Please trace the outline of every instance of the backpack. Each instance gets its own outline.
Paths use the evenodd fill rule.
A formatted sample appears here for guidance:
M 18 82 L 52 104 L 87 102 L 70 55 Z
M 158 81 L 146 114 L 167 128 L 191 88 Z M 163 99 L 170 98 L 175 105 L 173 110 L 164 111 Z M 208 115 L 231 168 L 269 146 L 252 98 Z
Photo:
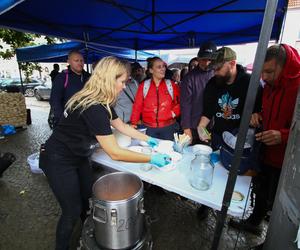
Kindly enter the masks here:
M 52 108 L 53 107 L 50 107 L 50 111 L 48 117 L 48 122 L 50 129 L 53 129 L 56 125 L 58 121 L 56 121 L 54 116 L 54 112 Z M 65 74 L 64 91 L 67 88 L 69 80 L 68 82 L 69 75 L 68 72 L 68 69 L 67 69 L 63 71 Z
M 174 99 L 174 92 L 171 80 L 167 79 L 165 79 L 166 85 L 167 85 L 167 89 L 172 99 L 173 102 Z M 143 92 L 143 97 L 145 98 L 149 90 L 151 82 L 151 79 L 148 79 L 144 81 Z

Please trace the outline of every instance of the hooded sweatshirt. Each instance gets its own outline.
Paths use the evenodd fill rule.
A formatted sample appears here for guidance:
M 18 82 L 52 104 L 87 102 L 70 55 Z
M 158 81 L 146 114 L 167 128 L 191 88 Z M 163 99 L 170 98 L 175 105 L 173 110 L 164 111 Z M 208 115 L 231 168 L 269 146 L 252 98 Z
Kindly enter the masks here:
M 281 168 L 283 161 L 288 139 L 290 129 L 293 117 L 294 109 L 299 85 L 300 87 L 300 57 L 296 50 L 288 45 L 282 44 L 285 49 L 287 57 L 286 58 L 286 62 L 279 77 L 275 81 L 273 86 L 266 84 L 263 91 L 262 111 L 263 125 L 263 130 L 279 130 L 281 133 L 281 137 L 282 141 L 281 144 L 270 146 L 266 146 L 263 160 L 265 164 L 269 165 L 276 168 Z
M 70 66 L 69 65 L 68 70 L 63 71 L 56 76 L 51 90 L 50 105 L 53 110 L 56 121 L 60 121 L 59 120 L 63 113 L 65 106 L 65 105 L 70 98 L 76 93 L 82 89 L 85 83 L 86 83 L 90 76 L 90 74 L 83 70 L 80 76 L 71 70 Z

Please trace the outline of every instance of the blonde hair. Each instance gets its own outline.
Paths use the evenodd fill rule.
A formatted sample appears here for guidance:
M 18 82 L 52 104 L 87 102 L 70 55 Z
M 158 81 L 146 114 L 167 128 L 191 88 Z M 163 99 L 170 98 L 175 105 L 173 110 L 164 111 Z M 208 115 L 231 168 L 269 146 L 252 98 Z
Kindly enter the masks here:
M 112 117 L 110 106 L 116 102 L 118 94 L 116 90 L 116 80 L 124 74 L 130 75 L 127 73 L 129 72 L 128 63 L 111 56 L 105 57 L 99 61 L 94 70 L 93 73 L 82 89 L 70 98 L 66 105 L 66 109 L 72 111 L 78 109 L 82 112 L 87 109 L 91 106 L 96 104 L 100 104 L 104 106 L 108 111 Z

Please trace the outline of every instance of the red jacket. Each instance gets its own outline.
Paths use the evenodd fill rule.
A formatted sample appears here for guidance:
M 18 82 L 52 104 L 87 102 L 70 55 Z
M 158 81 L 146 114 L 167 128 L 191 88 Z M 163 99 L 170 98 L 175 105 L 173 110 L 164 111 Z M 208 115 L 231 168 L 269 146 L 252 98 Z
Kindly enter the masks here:
M 170 94 L 169 94 L 165 80 L 161 81 L 158 87 L 156 87 L 154 81 L 152 80 L 147 94 L 144 99 L 143 92 L 144 82 L 141 83 L 138 88 L 132 110 L 131 119 L 131 124 L 136 125 L 141 118 L 143 122 L 146 126 L 157 128 L 155 127 L 164 127 L 175 123 L 175 117 L 172 116 L 172 111 L 178 117 L 180 113 L 179 96 L 179 86 L 172 81 L 173 93 L 174 96 L 173 101 Z
M 281 132 L 282 144 L 271 146 L 265 146 L 264 163 L 277 168 L 281 168 L 283 161 L 288 138 L 293 116 L 294 110 L 298 89 L 300 85 L 300 57 L 296 50 L 287 45 L 283 44 L 287 55 L 286 62 L 280 75 L 273 86 L 266 84 L 263 91 L 262 113 L 263 121 L 263 130 L 278 130 Z

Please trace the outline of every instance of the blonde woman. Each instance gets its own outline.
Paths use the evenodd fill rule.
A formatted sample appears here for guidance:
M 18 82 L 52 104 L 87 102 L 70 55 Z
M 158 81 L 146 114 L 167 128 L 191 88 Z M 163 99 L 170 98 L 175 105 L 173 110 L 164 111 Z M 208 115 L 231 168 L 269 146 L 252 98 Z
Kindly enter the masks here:
M 62 209 L 62 214 L 57 226 L 56 237 L 56 249 L 68 249 L 70 237 L 74 226 L 78 218 L 85 219 L 86 210 L 88 209 L 88 199 L 91 195 L 92 185 L 90 168 L 88 159 L 92 152 L 91 147 L 92 141 L 96 139 L 107 154 L 114 160 L 145 163 L 150 162 L 158 166 L 163 166 L 169 163 L 167 155 L 157 154 L 151 156 L 130 151 L 119 147 L 111 130 L 111 126 L 123 133 L 133 138 L 145 141 L 151 146 L 157 145 L 157 140 L 149 136 L 145 135 L 125 124 L 118 118 L 112 106 L 115 102 L 119 93 L 124 89 L 128 78 L 128 67 L 125 63 L 113 57 L 106 57 L 101 60 L 95 68 L 93 74 L 85 85 L 83 89 L 77 93 L 67 102 L 64 115 L 41 151 L 40 158 L 40 165 L 48 179 L 50 185 Z

